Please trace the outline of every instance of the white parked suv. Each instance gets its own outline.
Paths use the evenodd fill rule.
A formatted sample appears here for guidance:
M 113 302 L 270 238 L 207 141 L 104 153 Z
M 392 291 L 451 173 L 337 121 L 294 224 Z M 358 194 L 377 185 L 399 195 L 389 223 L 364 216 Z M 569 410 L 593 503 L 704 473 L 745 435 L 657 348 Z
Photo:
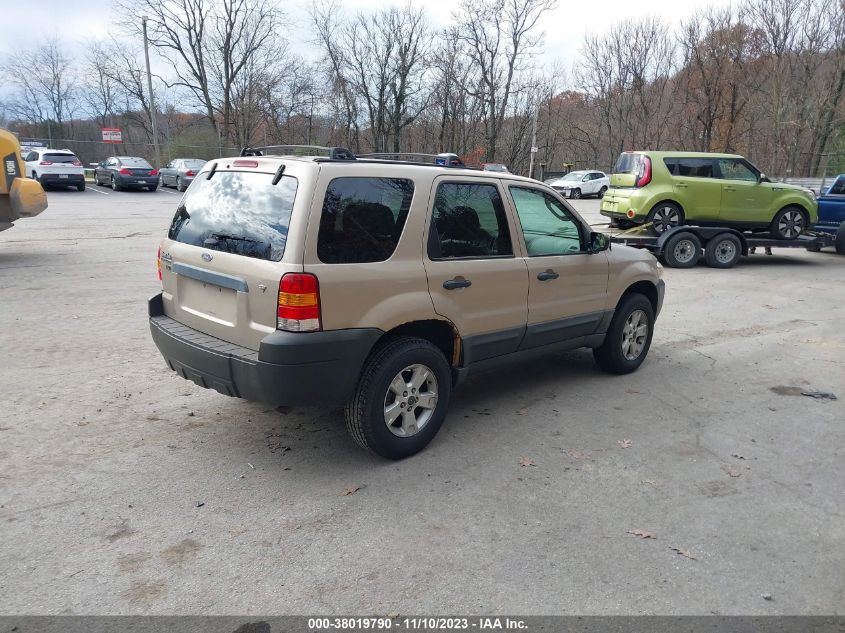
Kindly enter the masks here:
M 560 178 L 550 183 L 550 186 L 567 197 L 576 199 L 589 196 L 594 196 L 602 198 L 610 185 L 610 179 L 604 172 L 589 170 L 580 170 L 571 172 Z
M 49 186 L 74 186 L 80 191 L 85 191 L 85 178 L 83 164 L 75 154 L 69 150 L 64 149 L 34 148 L 29 151 L 25 157 L 26 175 L 39 181 L 45 188 Z

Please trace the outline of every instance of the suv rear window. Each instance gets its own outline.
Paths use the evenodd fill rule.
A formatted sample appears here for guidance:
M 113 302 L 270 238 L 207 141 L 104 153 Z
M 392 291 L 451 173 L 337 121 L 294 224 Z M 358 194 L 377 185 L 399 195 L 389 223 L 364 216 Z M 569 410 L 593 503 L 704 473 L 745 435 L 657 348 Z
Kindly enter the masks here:
M 50 161 L 54 163 L 72 163 L 79 160 L 75 155 L 68 153 L 46 153 L 42 156 L 42 160 Z
M 615 174 L 621 174 L 626 173 L 635 174 L 639 174 L 642 166 L 642 154 L 632 153 L 621 153 L 613 170 Z
M 193 183 L 182 200 L 173 219 L 168 235 L 170 239 L 195 246 L 261 259 L 279 261 L 284 253 L 290 220 L 298 184 L 294 177 L 284 175 L 276 185 L 271 184 L 275 175 L 255 172 L 218 172 L 211 179 L 201 178 Z
M 391 257 L 398 243 L 409 211 L 414 191 L 414 183 L 407 179 L 349 177 L 332 179 L 326 191 L 319 228 L 317 250 L 319 261 L 326 263 L 364 263 L 385 261 Z

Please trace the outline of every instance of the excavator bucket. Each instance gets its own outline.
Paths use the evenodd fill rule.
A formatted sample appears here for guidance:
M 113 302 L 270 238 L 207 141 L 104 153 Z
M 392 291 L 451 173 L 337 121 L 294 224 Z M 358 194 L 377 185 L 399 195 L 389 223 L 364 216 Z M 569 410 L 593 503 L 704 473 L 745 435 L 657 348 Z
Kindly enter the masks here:
M 0 176 L 0 231 L 11 227 L 13 222 L 21 218 L 34 217 L 47 208 L 47 197 L 41 185 L 36 181 L 25 178 L 20 146 L 16 137 L 8 131 L 0 129 L 0 157 L 2 157 L 3 172 Z

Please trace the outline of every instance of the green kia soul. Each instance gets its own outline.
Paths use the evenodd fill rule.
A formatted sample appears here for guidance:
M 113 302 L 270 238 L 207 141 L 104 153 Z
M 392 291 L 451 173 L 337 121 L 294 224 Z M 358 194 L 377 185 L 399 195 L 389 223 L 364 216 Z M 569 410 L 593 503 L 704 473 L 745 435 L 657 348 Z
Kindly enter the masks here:
M 611 185 L 601 202 L 601 214 L 610 218 L 612 223 L 623 228 L 649 222 L 658 234 L 681 224 L 727 226 L 743 230 L 766 230 L 778 239 L 794 239 L 817 222 L 817 202 L 811 189 L 771 181 L 747 160 L 739 155 L 689 152 L 643 151 L 621 153 L 611 176 Z

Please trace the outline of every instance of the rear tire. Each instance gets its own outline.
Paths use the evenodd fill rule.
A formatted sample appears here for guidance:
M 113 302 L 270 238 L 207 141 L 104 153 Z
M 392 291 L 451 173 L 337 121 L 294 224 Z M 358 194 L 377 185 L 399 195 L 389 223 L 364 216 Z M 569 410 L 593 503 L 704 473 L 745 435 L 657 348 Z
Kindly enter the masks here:
M 845 222 L 842 222 L 837 230 L 834 244 L 836 252 L 841 255 L 845 255 Z
M 705 260 L 707 265 L 711 267 L 724 269 L 733 267 L 737 264 L 742 254 L 742 244 L 739 238 L 732 234 L 728 233 L 723 233 L 715 236 L 708 242 L 705 248 Z
M 451 391 L 451 374 L 449 365 L 442 351 L 428 341 L 420 338 L 403 337 L 388 341 L 373 352 L 363 368 L 355 393 L 346 406 L 344 413 L 348 431 L 358 445 L 383 457 L 396 460 L 411 456 L 426 447 L 441 427 L 447 413 Z M 388 419 L 395 413 L 396 417 L 388 425 Z M 403 390 L 403 383 L 410 386 Z
M 778 212 L 775 216 L 770 226 L 770 233 L 776 239 L 781 239 L 785 240 L 798 238 L 807 228 L 807 219 L 802 209 L 796 206 L 788 206 Z
M 693 268 L 698 262 L 701 255 L 701 243 L 696 235 L 688 231 L 678 231 L 667 239 L 663 247 L 663 259 L 667 266 L 674 268 Z
M 653 232 L 659 236 L 672 228 L 683 225 L 685 219 L 684 214 L 680 207 L 676 204 L 671 202 L 662 202 L 654 207 L 649 214 L 646 221 L 651 223 Z
M 646 296 L 638 293 L 633 293 L 624 297 L 617 307 L 605 338 L 601 346 L 593 350 L 595 362 L 604 371 L 616 374 L 627 374 L 636 370 L 646 358 L 651 344 L 655 319 L 653 306 Z
M 111 176 L 111 180 L 110 184 L 113 191 L 120 191 L 122 188 L 117 182 L 114 176 Z
M 82 183 L 77 185 L 77 190 L 81 192 L 84 192 L 86 188 L 86 184 L 84 182 Z
M 182 180 L 181 182 L 181 177 L 177 177 L 176 182 L 176 187 L 177 191 L 182 192 L 186 191 L 187 187 L 183 185 Z
M 603 198 L 608 188 L 606 186 L 602 186 L 597 195 L 598 198 L 601 199 Z

